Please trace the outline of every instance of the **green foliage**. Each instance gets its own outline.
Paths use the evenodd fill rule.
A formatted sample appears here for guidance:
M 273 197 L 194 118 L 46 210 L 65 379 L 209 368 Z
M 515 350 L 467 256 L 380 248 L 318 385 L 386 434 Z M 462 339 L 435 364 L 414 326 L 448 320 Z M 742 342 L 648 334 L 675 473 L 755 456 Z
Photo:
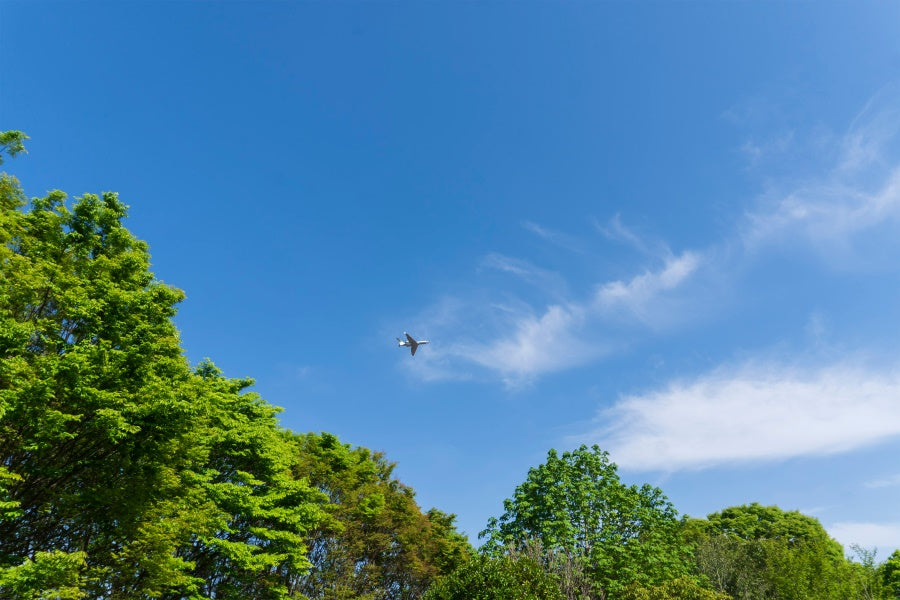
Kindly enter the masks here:
M 276 409 L 245 390 L 251 381 L 225 379 L 209 362 L 193 373 L 183 355 L 172 317 L 184 294 L 155 280 L 149 269 L 148 248 L 122 225 L 127 209 L 115 194 L 85 195 L 68 208 L 60 191 L 32 201 L 30 211 L 15 179 L 4 175 L 0 179 L 0 483 L 0 564 L 5 582 L 37 581 L 29 573 L 45 572 L 50 557 L 83 556 L 84 568 L 74 585 L 90 597 L 127 598 L 171 594 L 191 597 L 244 598 L 286 597 L 289 581 L 307 569 L 305 534 L 323 517 L 320 494 L 292 474 L 297 443 L 276 424 Z
M 307 557 L 306 534 L 326 516 L 321 507 L 323 495 L 293 475 L 298 448 L 290 433 L 281 429 L 276 422 L 277 408 L 266 403 L 253 393 L 242 393 L 253 381 L 224 378 L 216 367 L 207 359 L 196 368 L 198 396 L 208 398 L 207 429 L 203 438 L 204 470 L 196 476 L 202 498 L 214 508 L 215 519 L 208 523 L 212 530 L 197 529 L 190 546 L 179 550 L 178 557 L 193 565 L 193 574 L 204 582 L 198 587 L 204 595 L 217 598 L 281 598 L 290 596 L 291 581 L 311 567 Z
M 17 154 L 27 152 L 23 142 L 30 138 L 21 131 L 14 130 L 6 131 L 0 132 L 0 164 L 3 164 L 3 154 L 6 153 L 11 157 L 15 157 Z
M 843 558 L 843 549 L 839 543 L 830 537 L 817 519 L 803 514 L 798 511 L 785 511 L 775 506 L 763 506 L 757 503 L 727 508 L 720 512 L 709 515 L 705 523 L 706 530 L 746 540 L 778 539 L 790 544 L 812 544 L 821 547 L 824 552 L 836 559 Z
M 626 588 L 621 596 L 622 600 L 731 600 L 731 597 L 724 593 L 713 591 L 701 585 L 696 579 L 687 576 L 677 578 L 655 586 L 644 587 L 633 585 Z
M 65 195 L 57 191 L 33 201 L 31 211 L 22 211 L 23 196 L 14 179 L 4 176 L 0 182 L 0 353 L 0 455 L 8 472 L 4 475 L 5 506 L 16 505 L 0 522 L 0 566 L 16 566 L 41 551 L 86 552 L 93 578 L 126 589 L 163 586 L 179 577 L 164 572 L 156 582 L 134 564 L 129 556 L 136 547 L 172 554 L 173 545 L 161 545 L 145 522 L 148 514 L 178 522 L 186 513 L 178 492 L 191 444 L 191 433 L 197 408 L 179 386 L 189 375 L 171 319 L 182 292 L 153 281 L 146 246 L 120 225 L 127 209 L 114 194 L 85 195 L 70 209 L 64 205 Z M 109 569 L 130 574 L 113 584 Z M 152 551 L 143 561 L 163 560 Z
M 418 598 L 437 576 L 449 573 L 471 556 L 471 549 L 466 539 L 456 531 L 453 522 L 455 517 L 434 509 L 423 515 L 415 502 L 413 491 L 392 477 L 394 466 L 380 453 L 342 443 L 332 434 L 323 433 L 296 436 L 299 452 L 294 476 L 306 479 L 325 494 L 328 501 L 322 505 L 328 516 L 307 538 L 313 567 L 307 576 L 298 578 L 294 589 L 312 598 L 362 598 L 395 599 Z
M 499 519 L 493 518 L 480 536 L 487 538 L 483 550 L 496 556 L 509 546 L 518 546 L 533 538 L 539 540 L 544 548 L 570 556 L 581 564 L 594 583 L 597 593 L 614 597 L 629 584 L 655 584 L 687 573 L 686 550 L 681 539 L 677 513 L 659 489 L 649 486 L 626 486 L 619 481 L 616 467 L 599 447 L 583 447 L 560 455 L 551 449 L 545 464 L 530 470 L 525 482 L 516 488 L 513 498 L 504 502 L 505 513 Z
M 55 551 L 53 552 L 37 552 L 33 559 L 28 559 L 21 565 L 0 571 L 0 591 L 2 597 L 17 600 L 74 600 L 87 597 L 82 590 L 83 580 L 82 574 L 86 566 L 84 552 L 69 553 Z
M 528 556 L 507 554 L 496 557 L 481 555 L 462 565 L 453 573 L 438 580 L 424 596 L 422 600 L 565 600 L 566 598 L 560 590 L 557 579 L 546 571 L 538 560 Z
M 880 568 L 883 586 L 886 591 L 886 597 L 893 599 L 900 599 L 900 550 L 895 550 L 894 552 Z
M 748 600 L 776 598 L 787 600 L 844 600 L 848 598 L 878 598 L 882 596 L 873 560 L 853 563 L 845 559 L 841 545 L 828 536 L 818 520 L 795 511 L 784 511 L 777 507 L 753 504 L 729 508 L 710 515 L 707 520 L 685 520 L 686 537 L 693 541 L 695 563 L 699 574 L 708 579 L 714 588 L 740 600 Z

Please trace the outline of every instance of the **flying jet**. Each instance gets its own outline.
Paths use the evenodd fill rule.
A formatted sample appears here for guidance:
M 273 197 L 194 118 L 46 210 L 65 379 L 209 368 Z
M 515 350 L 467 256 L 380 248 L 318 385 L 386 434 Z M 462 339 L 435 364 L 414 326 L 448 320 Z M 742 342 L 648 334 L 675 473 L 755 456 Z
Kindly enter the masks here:
M 410 347 L 411 355 L 414 356 L 419 345 L 427 344 L 430 342 L 427 340 L 421 340 L 417 341 L 408 333 L 404 332 L 406 339 L 405 341 L 400 338 L 397 338 L 399 348 L 400 347 L 406 346 Z

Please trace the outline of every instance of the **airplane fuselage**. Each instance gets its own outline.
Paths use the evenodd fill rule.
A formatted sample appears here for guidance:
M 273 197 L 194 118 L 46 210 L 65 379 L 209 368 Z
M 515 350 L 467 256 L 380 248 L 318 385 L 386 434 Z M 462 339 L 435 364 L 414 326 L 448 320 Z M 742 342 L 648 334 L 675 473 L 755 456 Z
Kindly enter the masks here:
M 403 332 L 407 339 L 403 340 L 397 337 L 398 345 L 400 347 L 410 347 L 411 353 L 414 356 L 419 345 L 429 344 L 429 340 L 416 340 L 411 336 L 407 332 Z

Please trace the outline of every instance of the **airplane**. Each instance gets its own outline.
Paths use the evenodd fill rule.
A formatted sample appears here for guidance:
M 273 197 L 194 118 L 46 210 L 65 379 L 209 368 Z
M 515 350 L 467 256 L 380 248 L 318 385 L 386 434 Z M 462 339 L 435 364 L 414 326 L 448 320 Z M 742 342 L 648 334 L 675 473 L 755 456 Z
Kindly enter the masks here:
M 414 356 L 419 345 L 427 344 L 430 342 L 427 340 L 422 340 L 418 341 L 413 338 L 409 333 L 403 332 L 406 338 L 406 342 L 400 338 L 396 338 L 398 342 L 398 346 L 401 347 L 406 346 L 410 347 L 411 355 Z

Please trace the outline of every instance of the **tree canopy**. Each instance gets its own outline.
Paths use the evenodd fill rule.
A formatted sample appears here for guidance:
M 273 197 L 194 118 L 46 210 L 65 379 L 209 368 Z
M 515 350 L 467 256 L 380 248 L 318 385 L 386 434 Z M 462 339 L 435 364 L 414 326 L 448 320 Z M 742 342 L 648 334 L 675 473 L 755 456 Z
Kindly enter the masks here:
M 881 586 L 873 563 L 853 562 L 846 559 L 841 545 L 829 536 L 817 519 L 798 512 L 753 503 L 749 505 L 731 507 L 709 515 L 707 519 L 689 519 L 685 521 L 686 535 L 692 541 L 697 572 L 711 582 L 715 589 L 741 599 L 757 599 L 774 598 L 834 600 L 859 597 L 881 598 Z
M 599 593 L 612 596 L 631 583 L 648 584 L 660 582 L 687 573 L 687 564 L 676 511 L 660 489 L 648 485 L 627 487 L 619 479 L 616 466 L 599 447 L 582 446 L 576 450 L 560 454 L 551 449 L 545 463 L 529 470 L 525 482 L 516 488 L 513 497 L 504 501 L 504 514 L 498 519 L 492 519 L 481 536 L 486 538 L 485 551 L 498 554 L 511 545 L 516 546 L 536 538 L 545 548 L 562 552 L 579 561 L 590 575 Z

